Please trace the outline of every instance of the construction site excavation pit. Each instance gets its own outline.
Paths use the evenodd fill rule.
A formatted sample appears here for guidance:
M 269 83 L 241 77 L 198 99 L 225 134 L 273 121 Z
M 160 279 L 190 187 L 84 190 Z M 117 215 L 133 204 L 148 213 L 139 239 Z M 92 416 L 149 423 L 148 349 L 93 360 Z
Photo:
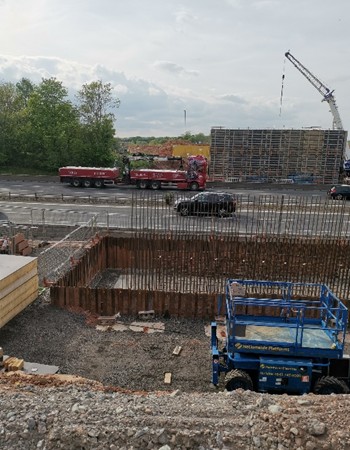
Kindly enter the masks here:
M 75 375 L 98 381 L 107 386 L 134 391 L 159 391 L 212 392 L 211 377 L 212 368 L 208 327 L 215 317 L 223 315 L 225 306 L 220 293 L 228 276 L 272 279 L 271 269 L 280 279 L 285 279 L 286 259 L 289 254 L 288 271 L 297 277 L 301 266 L 307 277 L 308 256 L 317 257 L 317 243 L 280 243 L 276 252 L 276 242 L 231 240 L 225 242 L 220 238 L 185 236 L 175 240 L 162 236 L 135 239 L 131 237 L 105 236 L 87 247 L 82 257 L 72 262 L 70 269 L 57 281 L 46 280 L 50 286 L 29 306 L 0 329 L 0 341 L 5 353 L 30 362 L 58 366 L 61 374 Z M 328 272 L 317 274 L 315 269 L 331 271 L 336 265 L 325 264 L 312 267 L 314 273 L 327 281 Z M 258 259 L 271 262 L 270 266 L 257 264 Z
M 0 338 L 6 353 L 28 361 L 59 366 L 59 373 L 79 376 L 101 382 L 102 384 L 133 391 L 168 391 L 177 390 L 185 392 L 197 391 L 201 392 L 210 391 L 211 365 L 209 350 L 209 339 L 205 332 L 205 327 L 209 322 L 200 320 L 155 318 L 145 321 L 143 327 L 136 327 L 131 324 L 140 321 L 135 316 L 122 316 L 117 318 L 116 323 L 123 326 L 112 328 L 100 329 L 96 316 L 80 310 L 58 308 L 52 305 L 46 293 L 39 298 L 0 330 Z M 171 373 L 171 384 L 165 383 L 165 373 Z M 181 347 L 180 354 L 174 355 L 175 347 Z
M 90 248 L 79 261 L 73 262 L 70 271 L 44 291 L 34 302 L 0 329 L 0 340 L 6 354 L 29 361 L 59 367 L 59 373 L 87 378 L 117 389 L 136 391 L 162 391 L 207 392 L 212 391 L 211 380 L 211 363 L 207 330 L 211 318 L 214 314 L 213 295 L 191 293 L 189 289 L 182 293 L 157 290 L 157 286 L 164 285 L 157 276 L 155 268 L 147 270 L 131 268 L 130 253 L 119 246 L 117 251 L 111 245 L 111 240 L 103 238 Z M 168 276 L 170 285 L 175 289 L 174 283 Z M 185 286 L 190 282 L 183 277 Z M 119 263 L 112 262 L 115 257 Z

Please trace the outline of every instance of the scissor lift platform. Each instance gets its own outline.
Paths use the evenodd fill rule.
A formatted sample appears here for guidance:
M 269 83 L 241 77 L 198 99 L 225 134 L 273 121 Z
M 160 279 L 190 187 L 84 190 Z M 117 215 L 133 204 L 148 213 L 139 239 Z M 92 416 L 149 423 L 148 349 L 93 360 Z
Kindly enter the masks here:
M 227 390 L 243 389 L 256 390 L 260 392 L 275 392 L 297 394 L 312 392 L 319 394 L 342 394 L 350 392 L 350 359 L 348 355 L 343 355 L 347 325 L 348 311 L 344 304 L 331 292 L 327 285 L 317 284 L 251 280 L 229 279 L 226 284 L 225 298 L 226 302 L 226 339 L 221 343 L 217 330 L 217 322 L 211 324 L 212 372 L 212 383 L 218 387 L 221 372 L 225 374 L 225 386 Z
M 286 355 L 290 357 L 333 358 L 342 358 L 345 342 L 345 335 L 347 324 L 347 309 L 341 301 L 334 295 L 326 285 L 318 284 L 229 279 L 226 285 L 226 302 L 227 350 L 228 354 L 241 353 L 253 353 L 279 355 Z

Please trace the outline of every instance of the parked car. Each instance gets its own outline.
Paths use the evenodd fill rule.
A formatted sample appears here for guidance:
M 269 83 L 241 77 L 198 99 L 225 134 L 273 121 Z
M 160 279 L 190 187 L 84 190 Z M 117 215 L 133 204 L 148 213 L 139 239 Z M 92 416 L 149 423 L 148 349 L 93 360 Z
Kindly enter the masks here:
M 223 217 L 234 213 L 236 209 L 236 200 L 233 194 L 213 192 L 201 192 L 190 198 L 179 198 L 174 204 L 174 208 L 180 215 L 185 216 L 192 214 L 209 215 L 216 215 Z
M 328 192 L 328 196 L 333 199 L 341 200 L 342 199 L 350 199 L 350 185 L 334 185 Z

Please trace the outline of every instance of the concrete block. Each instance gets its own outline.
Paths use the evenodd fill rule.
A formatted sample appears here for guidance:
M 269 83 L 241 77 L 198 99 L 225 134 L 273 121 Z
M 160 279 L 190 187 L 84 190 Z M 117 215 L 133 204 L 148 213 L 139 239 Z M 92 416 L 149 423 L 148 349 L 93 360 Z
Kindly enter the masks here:
M 147 320 L 150 319 L 154 318 L 155 314 L 155 311 L 153 310 L 150 310 L 146 311 L 139 311 L 138 314 L 139 319 Z
M 164 384 L 171 384 L 172 378 L 172 374 L 170 373 L 165 373 L 164 376 Z
M 116 317 L 115 315 L 113 316 L 99 316 L 97 319 L 97 324 L 100 325 L 114 325 L 116 322 Z
M 174 350 L 173 351 L 173 355 L 174 355 L 178 356 L 180 353 L 182 349 L 182 347 L 180 346 L 176 346 Z

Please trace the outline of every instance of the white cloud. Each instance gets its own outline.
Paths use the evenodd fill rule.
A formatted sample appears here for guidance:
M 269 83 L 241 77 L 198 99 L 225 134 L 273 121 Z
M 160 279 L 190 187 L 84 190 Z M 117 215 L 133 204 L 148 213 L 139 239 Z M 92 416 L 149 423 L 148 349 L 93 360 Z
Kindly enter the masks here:
M 168 61 L 155 61 L 153 65 L 156 68 L 172 74 L 183 76 L 198 76 L 198 71 L 194 70 L 185 69 L 185 68 L 175 63 Z
M 150 87 L 149 87 L 148 91 L 151 96 L 155 96 L 160 95 L 162 94 L 161 90 L 156 88 L 152 86 Z
M 246 104 L 247 102 L 245 99 L 240 96 L 233 94 L 225 94 L 218 97 L 220 99 L 234 103 L 242 104 Z
M 249 127 L 274 127 L 299 128 L 305 126 L 319 125 L 326 128 L 331 127 L 332 119 L 329 109 L 313 86 L 283 56 L 288 49 L 311 71 L 333 89 L 345 127 L 350 126 L 350 102 L 348 86 L 350 81 L 349 30 L 346 18 L 350 12 L 350 3 L 346 0 L 331 2 L 324 0 L 295 0 L 291 2 L 279 0 L 189 0 L 185 2 L 154 0 L 134 0 L 126 2 L 111 0 L 94 1 L 90 0 L 30 0 L 0 0 L 0 38 L 2 45 L 0 59 L 0 81 L 16 81 L 25 76 L 38 83 L 42 77 L 54 76 L 73 92 L 87 82 L 99 79 L 112 84 L 121 102 L 116 127 L 119 135 L 179 135 L 186 131 L 209 133 L 212 126 Z M 285 73 L 282 113 L 280 116 L 281 73 Z M 187 112 L 186 128 L 183 119 L 184 108 Z

